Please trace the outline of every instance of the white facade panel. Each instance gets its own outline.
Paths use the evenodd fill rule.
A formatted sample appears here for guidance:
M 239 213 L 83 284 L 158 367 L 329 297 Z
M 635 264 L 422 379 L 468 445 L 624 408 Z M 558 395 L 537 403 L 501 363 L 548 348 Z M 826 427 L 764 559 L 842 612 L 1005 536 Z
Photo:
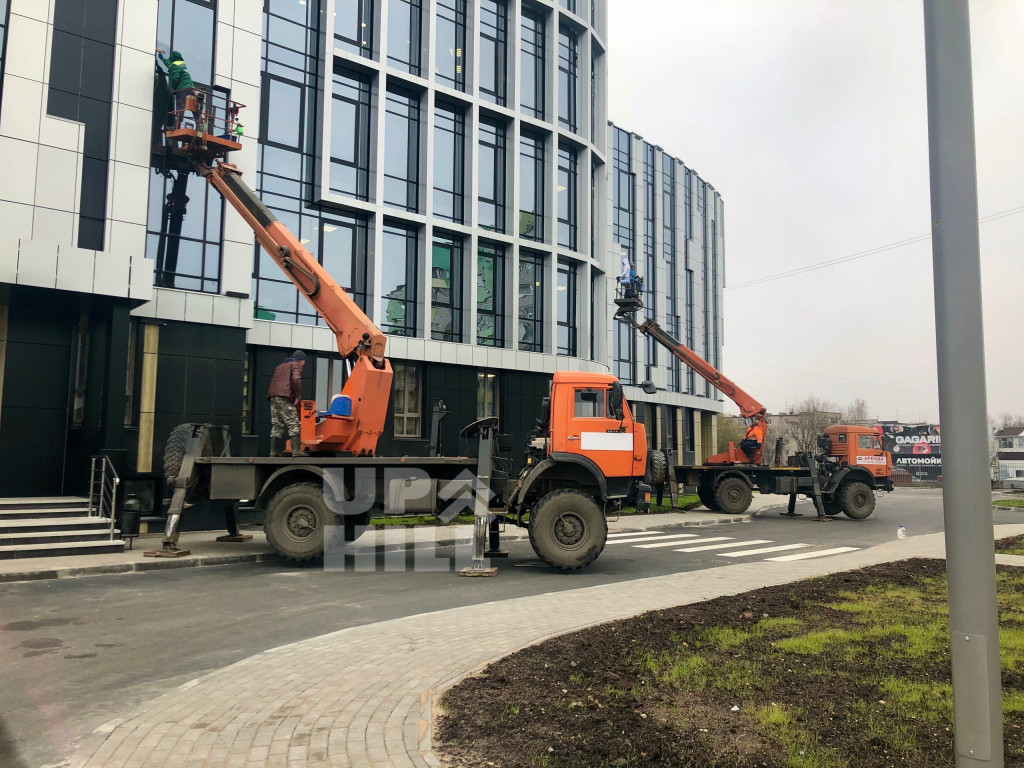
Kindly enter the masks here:
M 56 278 L 58 254 L 58 247 L 56 243 L 50 243 L 39 241 L 21 241 L 18 259 L 18 284 L 50 288 L 56 288 Z
M 0 166 L 3 170 L 3 181 L 0 185 L 0 200 L 34 205 L 35 200 L 36 173 L 39 147 L 35 144 L 7 137 L 0 136 Z
M 6 51 L 4 61 L 4 78 L 9 75 L 39 82 L 46 82 L 45 74 L 49 48 L 48 29 L 46 22 L 18 15 L 12 10 L 9 26 L 7 32 Z
M 30 142 L 38 142 L 40 137 L 40 117 L 42 113 L 42 99 L 44 87 L 41 82 L 10 75 L 4 77 L 2 113 L 0 117 L 0 135 Z
M 75 215 L 71 212 L 52 209 L 36 206 L 34 210 L 32 233 L 32 239 L 47 242 L 52 242 L 62 246 L 70 246 L 74 244 L 76 226 Z M 91 279 L 87 285 L 91 286 Z
M 79 200 L 79 190 L 78 175 L 82 158 L 78 153 L 47 146 L 39 146 L 38 151 L 37 182 L 36 187 L 35 204 L 43 207 L 73 212 L 77 212 Z

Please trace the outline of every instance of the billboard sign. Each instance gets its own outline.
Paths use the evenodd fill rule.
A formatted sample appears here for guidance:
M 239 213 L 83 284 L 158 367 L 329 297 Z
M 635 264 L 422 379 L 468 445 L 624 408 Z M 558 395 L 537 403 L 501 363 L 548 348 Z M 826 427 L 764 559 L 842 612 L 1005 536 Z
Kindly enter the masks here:
M 927 481 L 936 481 L 942 473 L 941 444 L 941 431 L 939 425 L 917 424 L 884 423 L 879 426 L 883 448 L 890 452 L 894 467 L 906 470 L 914 477 Z

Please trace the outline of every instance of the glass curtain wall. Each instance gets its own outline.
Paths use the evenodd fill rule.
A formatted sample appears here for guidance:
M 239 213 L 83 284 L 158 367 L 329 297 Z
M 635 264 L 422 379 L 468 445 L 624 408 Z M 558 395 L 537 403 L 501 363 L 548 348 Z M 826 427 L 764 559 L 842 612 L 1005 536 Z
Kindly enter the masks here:
M 422 52 L 422 29 L 423 19 L 421 0 L 390 0 L 389 5 L 388 23 L 387 62 L 389 66 L 419 76 L 420 72 Z
M 665 288 L 667 329 L 675 339 L 680 339 L 680 320 L 678 296 L 678 262 L 676 246 L 676 200 L 675 185 L 676 181 L 675 162 L 668 154 L 662 154 L 662 208 L 663 226 L 662 243 L 667 275 L 667 282 Z M 677 393 L 681 392 L 681 362 L 672 355 L 668 362 L 668 390 Z
M 386 97 L 385 136 L 387 150 L 384 155 L 384 203 L 416 213 L 419 207 L 420 104 L 418 93 L 395 86 L 389 86 Z
M 416 276 L 418 263 L 418 241 L 416 229 L 386 223 L 383 230 L 382 256 L 381 261 L 382 290 L 380 318 L 384 319 L 380 329 L 390 335 L 416 337 L 417 299 L 418 293 Z
M 503 233 L 506 231 L 506 138 L 506 129 L 504 125 L 487 119 L 480 119 L 479 136 L 478 213 L 478 224 L 480 228 Z
M 437 0 L 436 31 L 435 78 L 439 84 L 461 91 L 465 91 L 465 77 L 464 56 L 466 45 L 466 0 Z
M 507 85 L 508 9 L 507 0 L 480 0 L 480 37 L 478 69 L 480 98 L 502 106 L 506 104 Z
M 573 250 L 577 250 L 578 238 L 578 164 L 576 148 L 560 143 L 558 153 L 558 245 Z
M 543 352 L 543 319 L 544 313 L 543 282 L 543 256 L 521 251 L 519 258 L 519 324 L 518 342 L 521 351 Z
M 620 245 L 625 256 L 635 265 L 636 252 L 635 231 L 635 176 L 632 172 L 631 134 L 616 127 L 613 133 L 613 194 L 612 229 L 613 241 Z M 624 383 L 636 383 L 636 332 L 621 321 L 616 320 L 613 338 L 613 357 L 615 365 L 615 375 Z
M 478 249 L 477 272 L 477 344 L 492 347 L 504 347 L 505 281 L 505 251 L 502 245 L 481 242 Z
M 331 158 L 329 187 L 332 192 L 348 195 L 361 200 L 369 200 L 371 86 L 369 77 L 336 64 L 333 76 L 331 110 L 331 135 L 330 148 Z
M 578 339 L 577 316 L 578 306 L 577 263 L 561 259 L 558 264 L 557 275 L 557 354 L 567 356 L 576 356 L 578 352 Z
M 545 19 L 543 12 L 524 5 L 522 11 L 521 34 L 520 107 L 523 113 L 543 120 L 545 116 Z
M 570 27 L 562 26 L 559 30 L 559 124 L 574 133 L 577 129 L 578 99 L 578 54 L 579 44 L 577 32 Z
M 465 154 L 465 118 L 462 109 L 438 100 L 435 109 L 434 169 L 434 191 L 433 212 L 436 217 L 459 223 L 463 223 L 464 215 Z
M 436 233 L 433 240 L 431 272 L 431 338 L 439 341 L 462 342 L 462 302 L 463 246 L 461 238 L 440 233 Z
M 373 58 L 373 27 L 374 15 L 373 0 L 335 0 L 334 10 L 335 16 L 334 20 L 335 28 L 334 34 L 336 46 L 342 49 L 366 58 Z
M 524 238 L 539 241 L 544 241 L 544 217 L 545 203 L 544 184 L 545 174 L 544 139 L 541 135 L 523 132 L 520 138 L 520 198 L 519 235 Z
M 652 314 L 655 306 L 655 296 L 657 289 L 657 260 L 656 207 L 658 197 L 656 183 L 656 151 L 654 146 L 644 142 L 643 147 L 643 193 L 644 197 L 643 248 L 644 304 Z M 657 344 L 651 337 L 645 337 L 645 365 L 644 380 L 653 379 L 653 372 L 658 363 Z

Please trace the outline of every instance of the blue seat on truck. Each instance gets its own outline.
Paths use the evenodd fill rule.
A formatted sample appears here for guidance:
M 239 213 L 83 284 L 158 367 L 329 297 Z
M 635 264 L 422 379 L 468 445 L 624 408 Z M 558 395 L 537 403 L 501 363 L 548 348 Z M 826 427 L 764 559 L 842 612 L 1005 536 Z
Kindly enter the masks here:
M 352 417 L 352 402 L 350 397 L 339 394 L 333 397 L 327 410 L 319 414 L 321 418 L 334 416 L 347 417 Z

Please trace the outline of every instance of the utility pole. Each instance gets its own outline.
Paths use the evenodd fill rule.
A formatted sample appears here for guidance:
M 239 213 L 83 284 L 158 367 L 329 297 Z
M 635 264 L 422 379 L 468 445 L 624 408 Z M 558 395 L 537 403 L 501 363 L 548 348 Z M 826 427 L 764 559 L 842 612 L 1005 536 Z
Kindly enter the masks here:
M 970 30 L 967 0 L 924 0 L 935 307 L 940 415 L 943 432 L 943 486 L 952 665 L 956 767 L 1004 766 L 999 646 L 988 448 L 988 431 L 981 288 Z

